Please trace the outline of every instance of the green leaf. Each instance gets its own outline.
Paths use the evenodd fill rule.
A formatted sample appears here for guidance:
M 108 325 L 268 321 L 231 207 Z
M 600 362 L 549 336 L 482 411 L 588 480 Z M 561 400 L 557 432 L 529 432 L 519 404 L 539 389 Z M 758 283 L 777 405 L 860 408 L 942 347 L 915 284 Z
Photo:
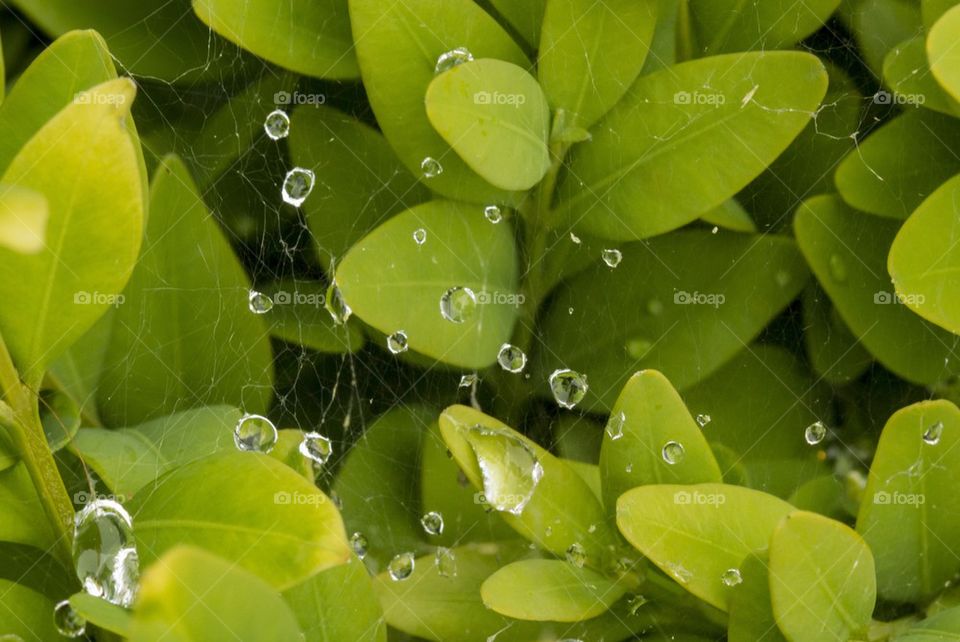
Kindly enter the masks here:
M 621 532 L 631 544 L 690 592 L 719 609 L 725 610 L 732 590 L 720 578 L 730 569 L 736 569 L 749 553 L 766 550 L 774 528 L 793 507 L 772 495 L 741 487 L 719 484 L 698 484 L 694 485 L 654 485 L 635 488 L 622 495 L 617 502 L 617 523 Z
M 920 104 L 925 108 L 932 109 L 945 114 L 955 116 L 960 115 L 960 102 L 950 97 L 931 73 L 927 59 L 926 45 L 927 39 L 921 35 L 904 42 L 891 50 L 884 61 L 883 76 L 885 84 L 891 88 L 899 98 L 900 102 L 905 105 Z
M 346 562 L 350 552 L 339 513 L 330 500 L 311 483 L 279 461 L 256 453 L 235 452 L 216 455 L 180 467 L 158 479 L 150 489 L 137 495 L 130 504 L 142 564 L 147 565 L 180 543 L 198 546 L 231 560 L 281 589 L 289 588 L 323 569 Z
M 19 463 L 0 472 L 0 541 L 27 544 L 43 549 L 54 546 L 53 532 L 48 522 L 44 519 L 37 518 L 44 513 L 24 463 Z
M 490 5 L 502 16 L 505 21 L 511 25 L 531 48 L 536 48 L 541 39 L 541 31 L 548 0 L 528 0 L 524 2 L 517 2 L 513 0 L 490 0 Z
M 689 230 L 621 247 L 624 261 L 613 271 L 596 256 L 595 266 L 567 282 L 554 294 L 543 318 L 542 333 L 545 349 L 532 360 L 538 369 L 534 376 L 543 383 L 554 368 L 567 367 L 588 375 L 591 389 L 581 405 L 591 411 L 607 412 L 628 377 L 639 369 L 655 369 L 663 373 L 680 392 L 713 373 L 738 353 L 801 291 L 808 277 L 803 259 L 791 240 L 771 235 L 757 236 L 700 230 Z
M 336 280 L 344 299 L 360 319 L 387 335 L 402 330 L 406 332 L 410 349 L 448 364 L 469 369 L 483 368 L 495 362 L 500 346 L 510 338 L 519 306 L 505 301 L 517 292 L 517 264 L 512 229 L 506 224 L 492 225 L 486 221 L 480 208 L 447 201 L 432 201 L 406 211 L 392 218 L 354 246 L 337 269 Z M 440 302 L 447 290 L 458 288 L 470 288 L 478 302 L 461 324 L 453 322 L 441 316 Z M 414 241 L 413 232 L 419 229 L 426 231 L 426 240 L 421 246 Z
M 685 63 L 640 78 L 627 93 L 623 100 L 594 127 L 592 143 L 575 147 L 570 157 L 567 174 L 558 187 L 560 211 L 583 232 L 617 240 L 639 239 L 660 234 L 682 226 L 723 203 L 763 171 L 805 127 L 825 94 L 828 79 L 823 66 L 813 55 L 797 52 L 765 52 L 713 57 Z
M 327 288 L 322 282 L 286 279 L 257 287 L 259 292 L 270 297 L 273 306 L 266 317 L 273 337 L 325 353 L 342 354 L 359 350 L 365 342 L 364 336 L 356 324 L 337 325 L 325 307 L 325 301 Z
M 198 195 L 189 173 L 177 157 L 166 157 L 158 169 L 151 190 L 149 223 L 146 230 L 145 247 L 118 307 L 98 393 L 98 406 L 102 417 L 112 425 L 130 425 L 190 407 L 222 403 L 234 405 L 254 414 L 265 410 L 272 391 L 272 357 L 267 330 L 262 318 L 249 310 L 249 281 L 240 263 Z
M 48 598 L 22 585 L 0 578 L 0 595 L 4 596 L 0 603 L 0 630 L 4 639 L 10 634 L 14 640 L 33 640 L 56 641 L 69 639 L 60 635 L 55 627 L 52 615 L 55 604 Z
M 481 596 L 485 605 L 500 614 L 521 620 L 575 622 L 595 617 L 607 611 L 627 590 L 626 586 L 589 569 L 579 568 L 567 561 L 539 559 L 532 559 L 512 563 L 501 568 L 485 580 L 481 588 Z
M 914 404 L 898 411 L 889 419 L 880 437 L 857 520 L 857 529 L 870 546 L 876 560 L 879 593 L 884 599 L 901 602 L 926 600 L 936 595 L 960 568 L 952 546 L 960 535 L 960 498 L 953 490 L 960 477 L 960 412 L 954 404 L 944 399 Z M 927 443 L 923 437 L 941 431 L 936 444 Z
M 69 595 L 77 589 L 78 583 L 75 573 L 68 571 L 54 555 L 54 549 L 43 550 L 30 545 L 4 541 L 0 541 L 0 579 L 8 580 L 44 595 L 59 599 Z
M 899 230 L 890 250 L 887 266 L 897 293 L 903 303 L 922 317 L 956 334 L 960 334 L 960 304 L 950 293 L 960 288 L 960 250 L 952 230 L 959 211 L 960 175 L 948 181 L 921 204 Z
M 872 357 L 857 340 L 819 285 L 813 282 L 803 293 L 804 342 L 813 370 L 833 385 L 840 385 L 850 383 L 859 377 L 872 364 Z
M 294 0 L 278 4 L 269 0 L 192 0 L 193 9 L 198 17 L 215 32 L 232 42 L 268 61 L 304 75 L 338 80 L 358 78 L 359 70 L 354 53 L 346 0 Z
M 918 317 L 905 306 L 901 305 L 886 273 L 887 254 L 899 226 L 898 222 L 865 215 L 849 209 L 836 197 L 823 196 L 808 200 L 802 205 L 795 218 L 795 232 L 798 243 L 818 280 L 843 320 L 853 333 L 880 363 L 908 381 L 929 384 L 946 379 L 960 367 L 951 363 L 952 346 L 956 346 L 957 338 Z
M 750 215 L 737 200 L 730 198 L 719 206 L 702 215 L 701 218 L 704 222 L 729 230 L 742 232 L 753 233 L 757 231 L 756 226 Z
M 847 519 L 851 513 L 856 513 L 857 505 L 850 511 L 851 503 L 847 489 L 838 477 L 834 475 L 825 475 L 815 478 L 797 487 L 787 500 L 799 510 L 815 512 L 834 519 Z
M 957 0 L 921 0 L 921 11 L 925 28 L 928 32 L 945 13 L 958 4 Z
M 720 53 L 755 50 L 768 50 L 788 48 L 822 27 L 840 3 L 840 0 L 815 0 L 811 2 L 796 3 L 789 0 L 779 0 L 748 4 L 735 0 L 688 0 L 693 24 L 702 55 L 715 55 Z
M 604 502 L 612 515 L 618 497 L 631 488 L 647 484 L 721 482 L 721 471 L 700 428 L 696 423 L 679 395 L 665 376 L 654 370 L 644 370 L 633 375 L 625 385 L 611 411 L 601 448 L 600 461 Z M 666 461 L 666 449 L 669 442 L 679 443 L 683 449 L 682 458 L 674 463 Z M 623 435 L 616 439 L 611 437 L 621 431 Z
M 875 131 L 838 166 L 835 178 L 837 189 L 845 202 L 856 209 L 886 217 L 904 219 L 945 181 L 960 172 L 960 161 L 954 151 L 960 146 L 960 124 L 956 119 L 925 110 L 915 109 L 890 121 Z M 911 141 L 906 147 L 902 141 Z
M 655 28 L 657 4 L 655 0 L 616 0 L 611 2 L 595 3 L 585 0 L 550 0 L 547 4 L 540 41 L 538 67 L 539 79 L 554 110 L 563 109 L 573 125 L 588 128 L 619 101 L 643 68 Z
M 84 592 L 79 592 L 69 597 L 69 601 L 73 610 L 90 624 L 94 624 L 100 629 L 114 633 L 125 637 L 129 636 L 132 620 L 130 612 L 121 607 Z
M 37 379 L 48 363 L 57 357 L 96 321 L 120 292 L 132 271 L 140 245 L 144 211 L 138 149 L 125 124 L 135 92 L 135 85 L 126 78 L 101 83 L 56 115 L 28 141 L 10 164 L 0 181 L 41 192 L 49 202 L 48 244 L 41 252 L 27 256 L 0 248 L 0 296 L 19 303 L 0 314 L 0 330 L 15 361 L 27 380 Z
M 115 308 L 109 308 L 107 312 L 62 355 L 50 365 L 44 379 L 54 388 L 70 396 L 80 409 L 82 420 L 88 425 L 102 425 L 96 406 L 96 391 L 101 377 L 104 356 L 109 342 Z
M 465 48 L 476 58 L 494 58 L 527 68 L 529 62 L 519 47 L 493 19 L 471 0 L 450 0 L 440 3 L 429 0 L 405 0 L 401 3 L 385 3 L 380 0 L 349 0 L 350 14 L 356 49 L 365 88 L 379 126 L 395 151 L 413 175 L 423 177 L 422 162 L 428 157 L 439 160 L 443 168 L 442 174 L 427 180 L 431 190 L 450 198 L 479 203 L 507 203 L 518 197 L 494 187 L 473 172 L 452 150 L 431 125 L 424 109 L 424 96 L 434 76 L 438 57 L 457 48 Z
M 364 566 L 358 559 L 352 558 L 349 562 L 326 570 L 283 592 L 284 599 L 295 615 L 305 636 L 304 642 L 325 642 L 335 640 L 362 642 L 386 642 L 387 636 L 386 625 L 380 605 L 373 591 L 373 586 Z
M 927 54 L 931 71 L 941 85 L 954 100 L 960 100 L 960 53 L 957 49 L 956 45 L 960 35 L 960 5 L 944 13 L 936 22 L 930 30 L 927 40 Z
M 774 616 L 779 627 L 792 642 L 846 642 L 863 634 L 870 623 L 876 599 L 876 583 L 873 557 L 869 547 L 857 533 L 842 523 L 813 513 L 798 511 L 786 516 L 773 533 L 769 551 L 770 594 Z
M 848 0 L 840 4 L 839 15 L 853 33 L 860 57 L 877 78 L 881 78 L 884 59 L 897 44 L 922 32 L 923 28 L 919 3 L 913 0 Z
M 73 439 L 80 427 L 81 423 L 80 408 L 70 396 L 57 390 L 42 390 L 39 395 L 40 413 L 41 424 L 43 428 L 48 446 L 52 452 L 56 452 L 68 444 Z
M 523 191 L 536 185 L 549 169 L 551 162 L 547 147 L 551 113 L 545 95 L 534 77 L 518 65 L 495 59 L 479 59 L 460 64 L 436 76 L 427 89 L 425 101 L 427 116 L 435 129 L 470 168 L 494 186 L 510 191 Z
M 27 254 L 31 254 L 41 251 L 45 244 L 45 234 L 49 211 L 47 200 L 43 194 L 32 190 L 11 185 L 0 184 L 0 246 L 12 251 Z
M 915 624 L 905 632 L 893 638 L 896 642 L 942 642 L 946 640 L 956 639 L 957 635 L 960 631 L 960 608 L 956 607 L 931 616 Z
M 348 115 L 325 106 L 296 108 L 292 115 L 289 142 L 291 157 L 296 165 L 314 171 L 318 179 L 313 191 L 302 207 L 322 262 L 328 267 L 344 256 L 351 246 L 391 216 L 428 200 L 429 192 L 403 165 L 380 132 Z
M 768 577 L 768 561 L 765 555 L 761 557 L 755 554 L 749 554 L 739 568 L 743 582 L 733 589 L 729 602 L 729 614 L 728 637 L 729 642 L 787 642 L 777 626 L 777 622 L 773 614 Z
M 195 548 L 183 546 L 173 549 L 146 571 L 142 577 L 129 638 L 132 642 L 153 642 L 161 639 L 182 642 L 235 639 L 242 635 L 243 642 L 286 642 L 303 639 L 295 618 L 277 591 L 258 577 L 227 561 Z

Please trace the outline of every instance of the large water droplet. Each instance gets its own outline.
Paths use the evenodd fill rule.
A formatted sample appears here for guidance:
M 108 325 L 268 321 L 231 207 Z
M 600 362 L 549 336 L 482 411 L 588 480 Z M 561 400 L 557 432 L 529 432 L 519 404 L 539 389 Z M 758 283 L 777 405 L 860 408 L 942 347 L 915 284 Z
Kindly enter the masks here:
M 426 242 L 427 238 L 427 234 L 426 230 L 422 228 L 419 228 L 414 231 L 412 235 L 414 240 L 417 245 L 422 245 Z
M 456 558 L 454 552 L 448 548 L 444 547 L 438 547 L 435 553 L 435 565 L 439 576 L 446 577 L 457 577 L 457 569 Z
M 622 254 L 620 250 L 616 249 L 604 249 L 601 254 L 604 262 L 609 268 L 616 268 L 622 260 Z
M 342 294 L 335 282 L 332 282 L 327 290 L 324 304 L 326 309 L 331 316 L 335 324 L 340 325 L 345 324 L 352 314 L 352 310 L 343 298 Z
M 611 415 L 606 426 L 606 431 L 611 440 L 618 440 L 623 436 L 623 432 L 626 420 L 625 412 L 620 412 L 614 415 Z
M 408 351 L 408 337 L 404 330 L 398 330 L 387 337 L 386 341 L 388 349 L 392 354 L 399 354 Z
M 432 511 L 423 515 L 421 519 L 421 524 L 425 532 L 430 535 L 438 535 L 442 534 L 444 527 L 444 523 L 442 515 L 438 512 Z
M 498 354 L 497 360 L 502 369 L 512 373 L 520 373 L 525 367 L 527 359 L 526 354 L 519 348 L 510 344 L 505 343 L 501 347 Z
M 234 440 L 238 450 L 268 453 L 273 449 L 278 439 L 278 431 L 272 422 L 264 416 L 252 414 L 244 414 L 237 423 L 234 430 Z
M 695 419 L 697 424 L 702 428 L 706 427 L 710 423 L 712 419 L 709 414 L 698 414 Z
M 389 576 L 395 581 L 401 581 L 410 577 L 414 571 L 415 567 L 415 558 L 413 552 L 405 552 L 397 555 L 389 562 L 388 567 Z
M 255 290 L 250 290 L 248 294 L 248 306 L 251 312 L 255 314 L 264 314 L 268 312 L 273 308 L 274 304 L 273 300 L 267 295 Z
M 78 613 L 73 608 L 68 600 L 64 600 L 55 605 L 53 613 L 54 624 L 61 635 L 70 638 L 76 638 L 81 636 L 85 633 L 86 627 L 86 620 Z
M 425 178 L 434 178 L 442 174 L 443 168 L 440 162 L 433 157 L 427 156 L 421 161 L 421 171 Z
M 549 384 L 555 400 L 562 408 L 573 409 L 585 396 L 589 388 L 586 375 L 577 372 L 569 369 L 557 369 L 549 376 Z
M 924 432 L 922 437 L 924 442 L 929 445 L 937 445 L 940 441 L 944 427 L 943 422 L 938 421 L 927 428 Z
M 435 65 L 435 75 L 449 70 L 461 64 L 471 61 L 474 59 L 470 51 L 464 47 L 458 47 L 440 55 Z
M 98 499 L 86 505 L 75 517 L 74 526 L 73 557 L 77 576 L 85 592 L 89 594 L 125 608 L 131 606 L 136 596 L 139 579 L 139 560 L 136 548 L 131 518 L 123 506 L 114 500 Z
M 349 541 L 351 548 L 358 558 L 362 560 L 366 557 L 368 549 L 369 543 L 366 537 L 360 532 L 354 532 L 351 536 Z
M 630 357 L 636 360 L 643 359 L 650 351 L 654 345 L 652 341 L 644 338 L 634 338 L 628 340 L 625 346 L 625 350 Z
M 565 553 L 565 557 L 568 562 L 578 568 L 583 568 L 587 560 L 587 554 L 585 548 L 579 543 L 575 542 L 568 547 Z
M 829 257 L 829 271 L 832 278 L 837 282 L 842 283 L 846 281 L 847 277 L 847 268 L 844 260 L 840 255 L 834 254 Z
M 290 118 L 284 111 L 278 109 L 268 114 L 264 122 L 264 129 L 268 137 L 274 140 L 285 138 L 290 134 Z
M 820 420 L 806 427 L 804 434 L 805 441 L 810 445 L 816 445 L 822 442 L 827 433 L 827 428 Z
M 477 299 L 475 294 L 469 287 L 451 287 L 441 296 L 440 303 L 440 311 L 443 318 L 451 322 L 460 324 L 465 322 L 473 316 L 476 310 L 477 304 Z
M 721 576 L 721 580 L 723 584 L 729 587 L 733 587 L 742 583 L 742 576 L 740 570 L 736 568 L 730 568 L 723 572 Z
M 662 448 L 662 458 L 667 464 L 674 465 L 682 462 L 685 456 L 685 450 L 682 444 L 676 441 L 671 440 L 671 441 L 666 442 Z
M 309 432 L 304 435 L 303 440 L 299 446 L 299 451 L 303 456 L 323 466 L 329 459 L 333 452 L 332 440 L 317 432 Z
M 487 504 L 495 510 L 520 515 L 532 497 L 543 475 L 543 469 L 533 449 L 523 440 L 509 431 L 477 425 L 466 429 L 463 434 L 475 454 L 482 475 L 484 499 Z
M 315 175 L 313 171 L 303 168 L 298 167 L 289 171 L 285 177 L 282 188 L 282 197 L 285 202 L 295 207 L 299 207 L 304 202 L 311 192 L 315 183 Z
M 489 205 L 484 208 L 484 215 L 487 221 L 493 224 L 497 224 L 501 222 L 502 218 L 502 211 L 500 207 L 496 205 Z

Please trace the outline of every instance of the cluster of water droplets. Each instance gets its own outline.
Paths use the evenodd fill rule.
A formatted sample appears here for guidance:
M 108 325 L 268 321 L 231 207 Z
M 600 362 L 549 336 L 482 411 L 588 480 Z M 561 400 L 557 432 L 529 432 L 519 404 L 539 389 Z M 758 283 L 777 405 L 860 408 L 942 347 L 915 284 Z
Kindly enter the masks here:
M 84 591 L 88 594 L 124 608 L 131 607 L 137 594 L 139 579 L 139 559 L 134 538 L 132 519 L 122 505 L 114 500 L 98 499 L 88 504 L 74 516 L 73 558 L 76 574 Z M 65 625 L 76 621 L 67 610 L 70 606 L 60 603 L 58 609 Z

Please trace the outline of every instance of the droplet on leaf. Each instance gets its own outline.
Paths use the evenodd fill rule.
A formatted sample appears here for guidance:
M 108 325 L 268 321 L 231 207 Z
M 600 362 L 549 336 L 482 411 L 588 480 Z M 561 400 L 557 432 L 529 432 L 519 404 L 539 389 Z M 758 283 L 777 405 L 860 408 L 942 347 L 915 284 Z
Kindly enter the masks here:
M 622 254 L 620 250 L 616 249 L 604 249 L 602 252 L 602 259 L 607 266 L 611 268 L 616 268 L 622 260 Z
M 743 579 L 740 570 L 736 568 L 732 568 L 725 570 L 721 577 L 723 584 L 729 587 L 733 587 L 742 583 Z
M 98 499 L 86 505 L 75 517 L 74 525 L 73 557 L 77 576 L 85 592 L 89 594 L 125 608 L 131 606 L 136 596 L 139 580 L 139 562 L 131 518 L 122 505 L 112 500 Z
M 457 568 L 455 555 L 453 551 L 445 547 L 438 547 L 435 553 L 435 565 L 439 576 L 446 577 L 457 577 Z
M 487 221 L 493 224 L 497 224 L 501 222 L 502 218 L 502 211 L 500 207 L 496 205 L 489 205 L 484 208 L 484 215 Z
M 471 447 L 473 451 L 482 474 L 484 502 L 495 510 L 520 515 L 532 497 L 543 475 L 543 469 L 533 449 L 523 440 L 509 431 L 477 425 L 464 430 L 464 437 Z
M 924 432 L 922 437 L 924 442 L 929 445 L 937 445 L 941 438 L 944 427 L 943 421 L 938 421 L 927 428 Z
M 606 426 L 606 431 L 611 440 L 617 440 L 622 437 L 626 419 L 625 413 L 621 411 L 615 415 L 611 415 Z
M 421 163 L 421 170 L 425 178 L 434 178 L 442 174 L 443 168 L 440 162 L 432 157 L 426 156 Z
M 706 427 L 710 423 L 712 419 L 709 414 L 698 414 L 695 419 L 697 424 L 702 428 Z
M 666 442 L 662 448 L 662 458 L 667 464 L 674 465 L 682 462 L 685 456 L 685 450 L 682 444 L 676 441 L 671 440 L 671 441 Z
M 565 553 L 565 557 L 568 562 L 578 568 L 583 568 L 587 559 L 587 555 L 586 551 L 582 545 L 575 542 L 568 547 Z
M 366 557 L 369 543 L 366 537 L 361 532 L 354 532 L 351 536 L 349 541 L 351 548 L 358 558 L 362 560 Z
M 410 577 L 414 571 L 415 567 L 415 558 L 413 552 L 405 552 L 395 556 L 388 564 L 388 573 L 392 580 L 397 581 L 401 581 Z
M 472 61 L 474 59 L 470 51 L 464 47 L 459 47 L 452 50 L 445 52 L 439 56 L 435 65 L 435 74 L 439 74 L 449 70 L 461 64 Z
M 441 296 L 440 303 L 440 310 L 442 317 L 448 321 L 459 324 L 464 323 L 474 315 L 477 307 L 477 299 L 475 294 L 470 288 L 457 286 L 449 289 Z
M 413 239 L 417 245 L 422 245 L 426 242 L 427 236 L 426 230 L 422 228 L 417 228 L 413 233 Z

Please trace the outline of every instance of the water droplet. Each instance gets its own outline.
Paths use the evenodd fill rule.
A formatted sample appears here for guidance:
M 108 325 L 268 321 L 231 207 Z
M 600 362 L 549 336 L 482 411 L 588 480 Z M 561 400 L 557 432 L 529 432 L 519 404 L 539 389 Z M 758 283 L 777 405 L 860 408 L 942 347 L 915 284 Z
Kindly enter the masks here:
M 834 254 L 829 257 L 829 271 L 832 278 L 839 283 L 845 282 L 847 278 L 847 270 L 846 265 L 843 259 L 840 255 Z
M 627 341 L 625 348 L 628 355 L 635 360 L 643 359 L 650 351 L 654 345 L 652 341 L 644 338 L 634 338 Z
M 248 306 L 251 312 L 255 314 L 264 314 L 268 312 L 273 308 L 274 304 L 273 300 L 267 295 L 255 290 L 250 290 L 248 294 Z
M 611 440 L 617 440 L 622 437 L 626 419 L 625 412 L 621 412 L 611 416 L 606 426 L 606 431 Z
M 622 254 L 620 250 L 616 249 L 604 249 L 601 254 L 604 262 L 609 268 L 616 268 L 622 260 Z
M 633 465 L 632 463 L 628 463 L 625 467 L 625 472 L 629 474 L 630 472 L 631 474 L 633 469 Z
M 575 542 L 568 547 L 565 553 L 566 560 L 571 564 L 579 568 L 583 568 L 587 560 L 587 554 L 585 548 L 579 543 Z
M 264 122 L 264 129 L 268 137 L 273 140 L 277 140 L 288 137 L 290 130 L 290 118 L 284 111 L 278 109 L 268 114 Z
M 502 218 L 502 211 L 500 207 L 496 205 L 489 205 L 484 208 L 484 215 L 487 221 L 493 224 L 497 224 L 501 222 Z
M 354 532 L 351 536 L 349 541 L 351 548 L 360 560 L 365 558 L 367 554 L 369 543 L 366 537 L 360 532 Z
M 115 500 L 99 499 L 87 504 L 75 517 L 74 527 L 73 558 L 77 576 L 86 593 L 125 608 L 131 606 L 137 593 L 139 578 L 139 561 L 133 532 L 132 521 L 126 510 Z
M 435 67 L 435 75 L 449 70 L 461 64 L 472 61 L 474 59 L 470 51 L 464 47 L 458 47 L 440 55 L 437 60 Z
M 442 174 L 443 168 L 440 162 L 433 157 L 427 156 L 421 161 L 421 170 L 425 178 L 434 178 Z
M 710 415 L 706 414 L 698 414 L 695 419 L 697 424 L 702 428 L 706 427 L 710 423 L 712 419 Z
M 520 515 L 532 496 L 543 475 L 543 469 L 533 449 L 521 438 L 509 431 L 477 425 L 465 429 L 464 436 L 474 452 L 482 474 L 484 502 L 495 510 Z
M 297 208 L 304 202 L 311 192 L 315 183 L 315 175 L 313 171 L 298 167 L 289 171 L 286 175 L 283 183 L 282 192 L 283 201 Z
M 388 349 L 392 354 L 399 354 L 408 350 L 408 338 L 404 330 L 398 330 L 387 337 L 386 341 Z
M 53 616 L 55 625 L 60 634 L 69 638 L 76 638 L 81 636 L 85 633 L 86 625 L 86 620 L 78 613 L 73 608 L 68 600 L 64 600 L 55 605 Z
M 415 558 L 413 553 L 409 552 L 405 552 L 395 556 L 388 564 L 388 571 L 392 580 L 397 581 L 401 581 L 410 577 L 414 571 L 415 567 Z
M 417 245 L 422 245 L 426 242 L 427 236 L 426 230 L 422 228 L 418 228 L 418 229 L 414 231 L 412 235 L 414 240 Z
M 922 437 L 924 442 L 929 445 L 937 445 L 941 438 L 944 427 L 943 421 L 938 421 L 927 428 L 924 432 Z
M 479 381 L 479 377 L 475 372 L 470 374 L 462 375 L 459 384 L 458 388 L 471 388 L 476 385 Z
M 675 580 L 682 584 L 687 584 L 693 577 L 693 573 L 684 567 L 682 564 L 673 562 L 667 562 L 665 565 L 669 574 L 673 576 Z
M 442 317 L 447 320 L 454 323 L 463 323 L 472 317 L 476 311 L 477 303 L 477 299 L 475 294 L 470 288 L 457 286 L 449 289 L 442 295 L 440 302 L 440 309 Z
M 242 451 L 251 451 L 263 453 L 269 453 L 276 444 L 278 437 L 277 429 L 269 419 L 261 415 L 249 414 L 244 414 L 237 423 L 234 430 L 234 440 L 238 449 Z
M 578 236 L 572 232 L 569 234 L 571 241 L 575 244 L 580 245 L 582 242 L 579 236 Z
M 816 445 L 822 442 L 827 433 L 827 428 L 820 420 L 806 427 L 804 434 L 805 441 L 810 445 Z
M 631 616 L 637 616 L 641 608 L 648 603 L 648 599 L 642 595 L 638 594 L 631 597 L 628 602 L 628 611 Z
M 444 523 L 442 515 L 438 512 L 432 511 L 423 515 L 421 519 L 421 524 L 425 532 L 430 535 L 438 535 L 442 534 L 444 527 Z
M 572 409 L 584 398 L 589 388 L 586 375 L 567 369 L 557 369 L 549 376 L 549 383 L 555 400 L 562 408 Z
M 510 344 L 505 343 L 501 347 L 498 354 L 497 360 L 502 369 L 512 373 L 519 373 L 524 369 L 527 361 L 527 355 L 519 348 Z
M 719 230 L 719 228 L 718 226 L 714 226 L 711 230 L 712 235 L 713 234 L 717 234 Z
M 454 552 L 448 548 L 444 547 L 438 547 L 435 553 L 435 565 L 438 574 L 442 577 L 457 577 L 457 569 L 456 558 Z
M 672 440 L 665 443 L 661 452 L 663 460 L 668 464 L 673 465 L 682 462 L 685 456 L 685 450 L 682 444 Z
M 730 568 L 723 572 L 721 579 L 723 584 L 729 587 L 733 587 L 742 583 L 743 579 L 740 570 L 736 568 Z
M 332 282 L 327 290 L 324 303 L 325 308 L 331 316 L 335 324 L 340 325 L 345 324 L 352 314 L 352 309 L 347 304 L 335 282 Z
M 319 464 L 324 465 L 328 461 L 333 452 L 333 446 L 331 440 L 325 436 L 317 432 L 309 432 L 304 435 L 304 438 L 299 447 L 300 454 Z

